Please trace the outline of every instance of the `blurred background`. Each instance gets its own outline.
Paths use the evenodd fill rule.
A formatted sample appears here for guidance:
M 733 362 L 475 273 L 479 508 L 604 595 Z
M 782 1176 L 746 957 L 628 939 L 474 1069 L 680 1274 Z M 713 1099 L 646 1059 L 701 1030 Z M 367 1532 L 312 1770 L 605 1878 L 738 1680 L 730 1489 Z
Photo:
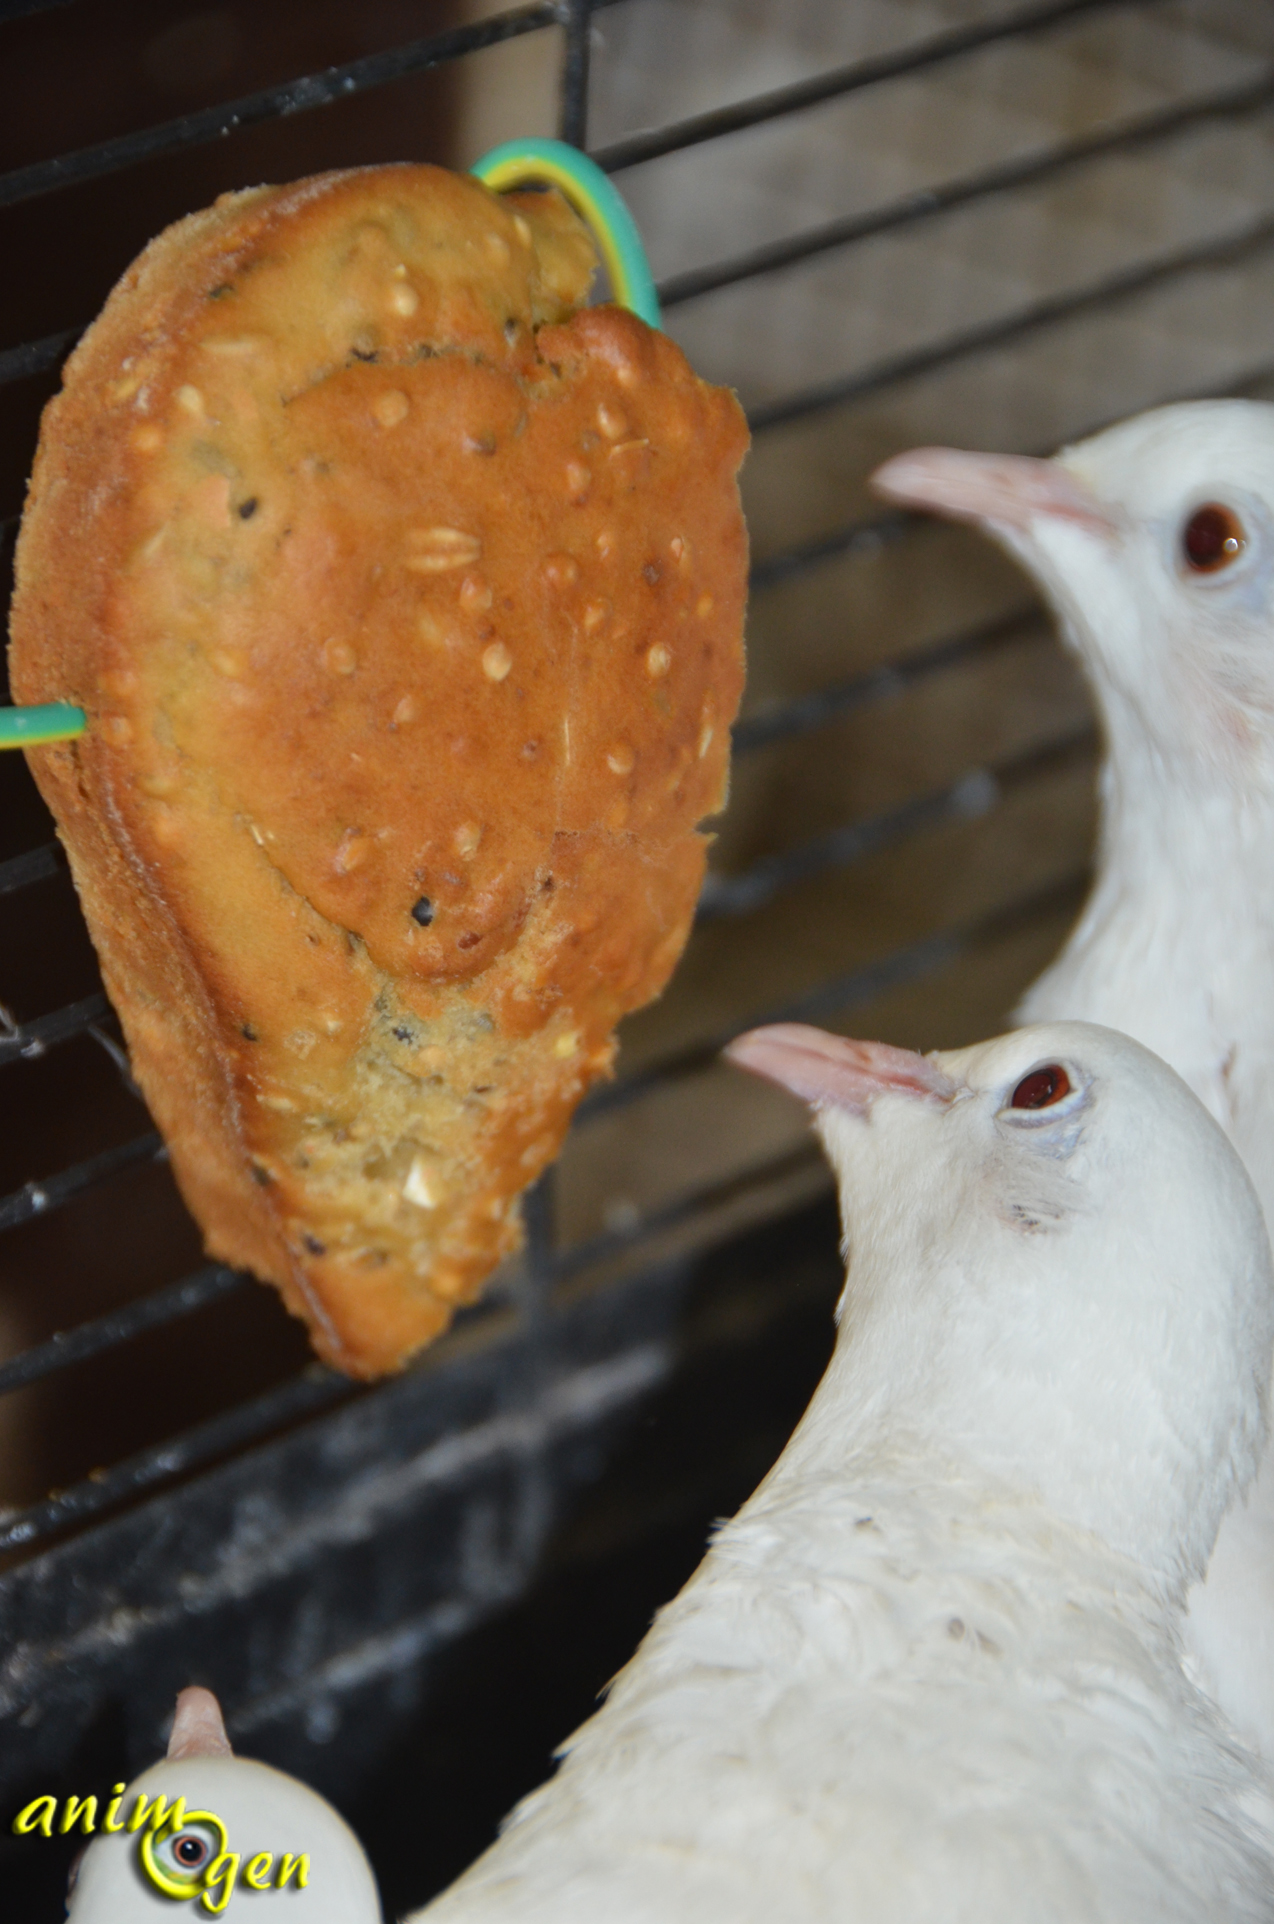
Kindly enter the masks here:
M 366 1838 L 390 1917 L 444 1885 L 483 1845 L 700 1557 L 712 1518 L 732 1511 L 773 1461 L 826 1363 L 841 1272 L 829 1182 L 800 1106 L 717 1065 L 720 1043 L 753 1021 L 793 1016 L 923 1049 L 993 1034 L 1062 940 L 1083 896 L 1091 846 L 1096 741 L 1084 688 L 1017 570 L 975 535 L 880 509 L 863 484 L 879 460 L 919 441 L 1041 453 L 1140 407 L 1197 394 L 1269 395 L 1274 377 L 1274 10 L 1259 0 L 562 0 L 510 8 L 436 0 L 271 0 L 195 9 L 166 0 L 0 0 L 0 561 L 7 573 L 40 416 L 65 353 L 135 253 L 160 228 L 225 190 L 351 164 L 417 158 L 464 168 L 497 140 L 562 131 L 610 169 L 643 228 L 671 332 L 702 375 L 737 388 L 754 428 L 742 485 L 753 545 L 748 692 L 699 923 L 672 987 L 623 1029 L 618 1080 L 583 1111 L 557 1170 L 529 1199 L 530 1251 L 412 1372 L 369 1392 L 316 1368 L 273 1292 L 205 1265 L 122 1055 L 67 874 L 21 758 L 0 757 L 0 1716 L 0 1885 L 33 1924 L 59 1919 L 69 1845 L 7 1836 L 11 1816 L 31 1795 L 99 1790 L 158 1754 L 176 1688 L 200 1680 L 221 1693 L 237 1745 L 301 1774 L 335 1800 Z

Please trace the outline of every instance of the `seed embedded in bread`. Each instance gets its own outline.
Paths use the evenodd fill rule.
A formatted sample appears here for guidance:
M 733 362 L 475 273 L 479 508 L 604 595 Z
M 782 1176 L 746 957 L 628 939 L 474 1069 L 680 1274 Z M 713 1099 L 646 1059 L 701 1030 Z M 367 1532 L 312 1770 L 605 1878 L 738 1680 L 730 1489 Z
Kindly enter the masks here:
M 395 1368 L 439 1330 L 520 1236 L 515 1198 L 556 1152 L 580 1094 L 611 1066 L 615 1020 L 659 992 L 684 945 L 704 867 L 700 822 L 724 800 L 729 728 L 741 691 L 746 544 L 734 477 L 747 439 L 734 398 L 697 380 L 674 344 L 619 309 L 579 310 L 595 262 L 586 231 L 554 193 L 503 196 L 435 168 L 375 168 L 228 197 L 158 238 L 128 273 L 68 365 L 63 392 L 47 411 L 18 553 L 10 676 L 18 701 L 74 700 L 90 718 L 82 740 L 32 751 L 31 762 L 59 825 L 135 1067 L 211 1252 L 275 1282 L 331 1362 L 361 1375 Z

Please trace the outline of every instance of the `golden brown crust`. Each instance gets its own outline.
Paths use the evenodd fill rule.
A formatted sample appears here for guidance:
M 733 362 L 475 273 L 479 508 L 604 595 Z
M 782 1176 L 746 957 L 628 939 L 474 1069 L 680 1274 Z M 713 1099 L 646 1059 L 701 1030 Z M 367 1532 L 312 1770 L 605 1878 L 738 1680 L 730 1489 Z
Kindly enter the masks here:
M 276 1282 L 330 1361 L 362 1375 L 395 1367 L 439 1330 L 519 1236 L 515 1198 L 556 1153 L 579 1095 L 611 1063 L 613 1023 L 663 987 L 687 935 L 705 856 L 695 825 L 723 802 L 730 725 L 741 692 L 745 538 L 734 477 L 747 440 L 737 403 L 698 380 L 670 340 L 617 309 L 579 310 L 594 263 L 585 231 L 556 195 L 505 196 L 430 167 L 368 169 L 230 197 L 161 235 L 132 267 L 73 357 L 45 420 L 18 552 L 10 664 L 15 700 L 74 700 L 90 717 L 81 742 L 31 752 L 37 780 L 54 810 L 141 1083 L 211 1252 Z

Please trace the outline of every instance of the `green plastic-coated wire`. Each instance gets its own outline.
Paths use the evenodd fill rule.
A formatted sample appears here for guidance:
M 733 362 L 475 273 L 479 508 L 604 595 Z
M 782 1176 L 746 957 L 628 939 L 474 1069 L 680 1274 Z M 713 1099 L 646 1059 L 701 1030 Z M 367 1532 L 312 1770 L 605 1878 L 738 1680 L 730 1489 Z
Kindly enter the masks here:
M 616 301 L 632 311 L 653 328 L 661 328 L 660 305 L 640 235 L 624 201 L 607 176 L 585 154 L 561 141 L 542 138 L 528 138 L 504 143 L 485 154 L 470 171 L 496 192 L 532 182 L 546 182 L 557 187 L 589 226 L 598 242 Z
M 589 226 L 599 246 L 616 301 L 632 311 L 653 328 L 661 328 L 660 305 L 642 241 L 629 210 L 610 180 L 592 160 L 564 142 L 543 138 L 529 138 L 502 143 L 482 157 L 470 171 L 495 192 L 538 181 L 556 186 Z M 0 750 L 30 747 L 77 738 L 86 728 L 85 711 L 66 702 L 26 707 L 0 707 Z
M 59 702 L 25 707 L 0 707 L 0 749 L 26 748 L 75 738 L 84 732 L 87 717 L 82 709 L 69 703 Z

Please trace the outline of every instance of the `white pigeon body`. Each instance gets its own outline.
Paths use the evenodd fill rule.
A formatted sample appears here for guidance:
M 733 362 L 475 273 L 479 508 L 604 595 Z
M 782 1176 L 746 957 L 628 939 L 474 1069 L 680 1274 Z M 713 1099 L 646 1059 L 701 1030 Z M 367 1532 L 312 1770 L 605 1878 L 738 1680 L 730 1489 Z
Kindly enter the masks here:
M 1082 917 L 1062 954 L 1024 997 L 1019 1021 L 1079 1018 L 1120 1029 L 1138 1038 L 1176 1068 L 1237 1145 L 1274 1225 L 1274 406 L 1227 400 L 1171 406 L 1119 424 L 1049 461 L 925 448 L 889 461 L 874 479 L 889 498 L 978 523 L 1035 575 L 1087 672 L 1100 710 L 1106 744 L 1096 882 Z M 1206 1582 L 1191 1597 L 1187 1638 L 1192 1664 L 1238 1728 L 1274 1760 L 1274 1455 L 1272 1451 L 1248 1500 L 1226 1518 Z M 1189 550 L 1201 531 L 1208 538 L 1197 558 Z
M 1068 1023 L 929 1059 L 790 1026 L 745 1037 L 732 1054 L 813 1101 L 840 1182 L 850 1266 L 834 1360 L 785 1453 L 653 1628 L 593 1719 L 566 1744 L 556 1775 L 516 1809 L 496 1845 L 422 1914 L 431 1924 L 776 1924 L 1167 1924 L 1274 1918 L 1271 1781 L 1180 1666 L 1184 1589 L 1205 1565 L 1222 1512 L 1253 1474 L 1262 1439 L 1274 1317 L 1274 1283 L 1261 1211 L 1236 1155 L 1177 1076 L 1126 1038 Z M 1014 1107 L 1015 1093 L 1041 1064 L 1065 1064 L 1070 1093 L 1040 1112 Z

